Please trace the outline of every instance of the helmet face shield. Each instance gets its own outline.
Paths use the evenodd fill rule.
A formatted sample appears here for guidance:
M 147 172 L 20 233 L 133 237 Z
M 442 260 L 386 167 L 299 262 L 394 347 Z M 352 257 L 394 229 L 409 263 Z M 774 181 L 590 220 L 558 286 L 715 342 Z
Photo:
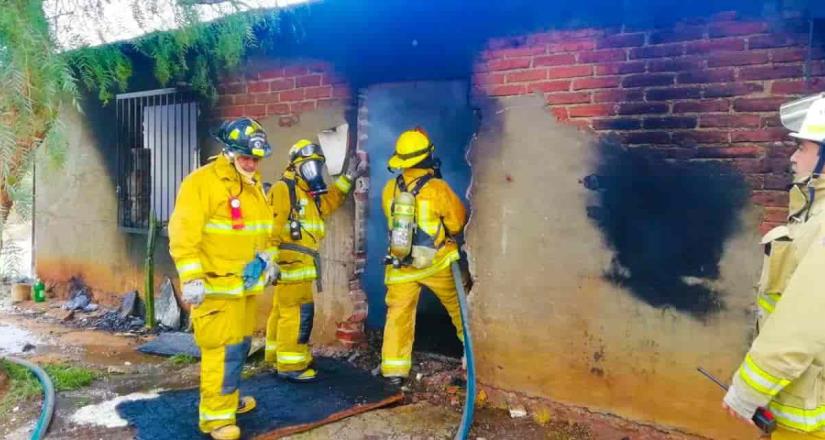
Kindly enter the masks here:
M 301 162 L 298 166 L 298 173 L 301 177 L 309 186 L 309 191 L 312 196 L 318 196 L 328 192 L 328 188 L 324 179 L 324 175 L 323 171 L 324 167 L 324 161 L 317 159 L 311 159 Z

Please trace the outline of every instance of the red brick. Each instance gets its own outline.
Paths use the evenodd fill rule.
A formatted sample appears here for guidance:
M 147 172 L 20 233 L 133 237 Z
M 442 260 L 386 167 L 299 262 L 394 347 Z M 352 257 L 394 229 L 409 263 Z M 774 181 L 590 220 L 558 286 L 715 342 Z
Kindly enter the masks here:
M 771 60 L 776 63 L 793 62 L 797 62 L 806 61 L 808 52 L 807 49 L 799 48 L 785 48 L 783 49 L 777 49 L 772 51 Z
M 546 53 L 546 46 L 528 46 L 526 47 L 521 47 L 501 49 L 490 51 L 488 51 L 491 59 L 500 58 L 514 58 L 528 56 L 538 55 Z
M 778 127 L 782 126 L 780 117 L 777 113 L 776 115 L 766 116 L 762 116 L 760 127 L 765 128 Z
M 473 80 L 476 84 L 483 85 L 493 85 L 504 84 L 506 75 L 503 73 L 484 73 L 480 74 L 473 75 Z
M 705 26 L 695 26 L 674 30 L 660 31 L 651 33 L 649 40 L 649 44 L 653 45 L 658 44 L 679 42 L 697 40 L 704 38 L 705 30 Z
M 640 75 L 631 75 L 626 77 L 622 82 L 622 86 L 627 88 L 634 87 L 661 86 L 673 84 L 674 76 L 673 74 L 642 74 Z
M 569 116 L 566 108 L 564 107 L 555 107 L 550 110 L 550 111 L 555 117 L 557 120 L 561 121 L 565 121 L 569 119 Z
M 667 144 L 671 143 L 670 133 L 666 132 L 646 131 L 640 132 L 633 132 L 621 133 L 621 139 L 628 144 Z
M 803 80 L 795 81 L 790 80 L 786 81 L 773 81 L 771 88 L 771 93 L 775 95 L 796 95 L 814 92 L 825 87 L 825 79 L 821 78 L 812 78 L 810 84 L 810 85 Z
M 714 38 L 735 36 L 750 35 L 764 33 L 768 28 L 767 23 L 763 22 L 720 22 L 718 23 L 711 23 L 709 27 L 709 37 Z
M 736 115 L 723 114 L 719 115 L 704 115 L 700 117 L 699 126 L 703 128 L 757 128 L 760 126 L 761 118 L 757 115 Z
M 287 114 L 290 112 L 290 108 L 289 104 L 277 103 L 279 104 L 270 104 L 266 106 L 266 111 L 267 115 L 277 114 L 278 115 Z
M 688 101 L 675 103 L 673 107 L 673 113 L 699 113 L 722 112 L 727 112 L 730 108 L 730 102 L 727 100 L 700 100 L 698 101 Z
M 291 66 L 284 69 L 284 76 L 293 77 L 308 74 L 308 69 L 304 66 Z
M 591 130 L 591 119 L 571 119 L 562 122 L 566 125 L 574 126 L 581 130 Z
M 626 63 L 620 63 L 597 65 L 596 66 L 595 72 L 597 76 L 610 75 L 618 75 L 636 73 L 641 73 L 645 71 L 645 62 L 628 62 Z
M 765 182 L 765 175 L 752 174 L 750 175 L 745 175 L 744 177 L 749 186 L 753 190 L 760 190 L 764 188 Z
M 347 86 L 341 85 L 337 85 L 333 87 L 333 95 L 332 93 L 333 98 L 345 99 L 350 98 L 351 94 L 351 89 Z
M 623 102 L 642 101 L 644 98 L 644 92 L 640 89 L 615 89 L 613 90 L 598 91 L 594 93 L 593 102 L 597 103 L 618 102 Z
M 742 112 L 774 112 L 778 111 L 780 107 L 786 100 L 786 98 L 778 97 L 774 97 L 772 98 L 739 98 L 734 101 L 734 110 Z
M 234 105 L 234 95 L 224 95 L 219 97 L 217 101 L 216 106 L 221 107 L 230 106 Z
M 250 96 L 254 97 L 254 102 L 259 104 L 272 103 L 276 103 L 280 102 L 280 94 L 276 92 L 272 93 L 264 93 L 252 95 Z
M 752 200 L 756 203 L 764 206 L 779 207 L 786 207 L 788 204 L 788 191 L 755 191 L 752 195 Z
M 218 92 L 221 94 L 242 94 L 246 93 L 246 84 L 242 83 L 233 83 L 231 84 L 221 84 L 218 88 Z
M 641 119 L 621 118 L 608 118 L 606 119 L 594 119 L 592 122 L 593 129 L 598 130 L 633 130 L 641 128 Z
M 524 84 L 511 84 L 507 85 L 501 85 L 492 87 L 489 93 L 492 96 L 501 96 L 524 95 L 526 92 L 526 88 Z
M 280 101 L 285 102 L 300 101 L 304 99 L 305 89 L 300 88 L 286 91 L 279 92 Z
M 702 90 L 697 87 L 688 87 L 674 88 L 668 87 L 670 88 L 654 89 L 648 89 L 645 94 L 647 101 L 664 101 L 676 99 L 697 99 L 701 97 Z
M 256 102 L 256 96 L 259 96 L 257 95 L 244 94 L 240 95 L 234 95 L 234 103 L 235 105 L 239 105 L 252 104 Z
M 301 113 L 310 111 L 314 111 L 316 108 L 316 101 L 302 101 L 304 102 L 292 103 L 290 108 L 291 112 L 296 113 Z
M 311 75 L 307 75 L 296 78 L 296 87 L 312 87 L 321 85 L 321 75 L 317 74 L 313 74 Z
M 703 68 L 704 64 L 703 60 L 694 58 L 679 58 L 675 59 L 658 59 L 650 60 L 647 65 L 648 71 L 653 73 L 658 72 L 677 72 L 689 70 L 698 70 Z
M 494 71 L 514 70 L 518 69 L 522 69 L 530 67 L 532 58 L 527 57 L 522 58 L 514 58 L 493 60 L 488 63 L 489 70 Z
M 758 227 L 759 232 L 762 236 L 766 234 L 776 227 L 782 225 L 786 222 L 779 223 L 769 222 L 762 222 Z
M 667 113 L 669 109 L 668 105 L 663 103 L 619 103 L 618 113 L 623 115 L 642 114 L 656 114 Z
M 284 68 L 273 68 L 271 69 L 267 69 L 262 71 L 258 73 L 258 78 L 263 79 L 269 79 L 282 78 L 284 75 Z
M 764 88 L 761 84 L 747 83 L 740 83 L 736 84 L 711 85 L 705 88 L 704 94 L 706 98 L 711 98 L 728 97 L 746 95 L 753 93 L 758 93 L 763 92 Z
M 761 147 L 753 145 L 744 145 L 742 146 L 707 147 L 702 147 L 697 152 L 697 156 L 704 158 L 758 158 L 763 156 L 764 151 Z
M 505 83 L 523 82 L 537 81 L 546 79 L 547 75 L 547 69 L 534 69 L 532 70 L 528 70 L 509 73 L 506 76 Z
M 332 90 L 333 90 L 332 86 L 321 86 L 319 87 L 307 88 L 305 92 L 305 97 L 308 99 L 331 98 L 332 94 Z
M 543 56 L 538 56 L 533 59 L 533 66 L 550 66 L 571 65 L 576 64 L 576 59 L 575 54 L 569 53 L 562 54 L 555 54 Z
M 240 117 L 245 115 L 245 109 L 244 111 L 245 106 L 232 106 L 228 107 L 222 107 L 217 109 L 220 114 L 224 117 Z
M 673 142 L 679 145 L 687 146 L 691 146 L 699 144 L 711 144 L 728 143 L 730 140 L 729 132 L 725 131 L 691 130 L 690 131 L 680 132 L 675 132 L 672 134 Z M 710 156 L 703 156 L 701 152 L 696 153 L 701 157 L 712 157 Z
M 572 66 L 570 67 L 560 67 L 548 68 L 547 74 L 548 79 L 567 78 L 591 76 L 593 71 L 593 66 Z
M 643 124 L 643 129 L 686 129 L 695 128 L 697 125 L 697 117 L 649 117 L 644 119 Z
M 578 52 L 582 51 L 595 49 L 596 46 L 595 41 L 589 40 L 573 40 L 569 41 L 555 43 L 548 44 L 548 53 L 561 52 Z
M 615 104 L 593 104 L 591 105 L 581 105 L 568 107 L 568 113 L 571 118 L 578 117 L 587 117 L 610 116 L 615 114 Z
M 658 45 L 631 49 L 629 53 L 629 58 L 632 59 L 661 58 L 666 58 L 680 56 L 684 54 L 684 46 L 681 44 L 670 44 L 666 45 Z
M 609 36 L 598 40 L 596 44 L 597 48 L 612 48 L 635 47 L 641 47 L 645 42 L 645 35 L 641 33 L 637 33 L 633 34 L 621 34 Z
M 725 39 L 721 40 L 699 41 L 686 43 L 685 48 L 687 54 L 702 54 L 720 51 L 743 51 L 745 48 L 745 39 Z
M 614 88 L 619 86 L 620 81 L 620 77 L 601 77 L 599 78 L 582 78 L 574 80 L 572 86 L 572 90 L 595 89 L 601 89 Z
M 281 116 L 279 119 L 279 126 L 282 127 L 289 127 L 293 126 L 298 123 L 299 118 L 295 115 L 291 115 L 287 116 Z
M 788 35 L 782 34 L 772 34 L 768 35 L 752 36 L 748 40 L 750 50 L 757 49 L 774 48 L 791 46 L 802 43 Z
M 591 103 L 591 94 L 588 92 L 579 92 L 575 93 L 549 93 L 546 98 L 548 104 L 554 105 L 567 104 L 572 104 Z
M 787 220 L 788 214 L 788 208 L 766 207 L 763 212 L 763 220 L 767 222 L 779 223 L 783 223 Z
M 782 159 L 786 160 L 795 152 L 797 148 L 794 142 L 785 142 L 783 143 L 775 143 L 769 145 L 769 157 Z
M 780 65 L 776 66 L 766 66 L 743 68 L 740 71 L 740 79 L 747 80 L 764 80 L 786 78 L 800 78 L 803 74 L 803 69 L 801 65 Z
M 602 62 L 625 61 L 627 60 L 627 54 L 625 49 L 613 49 L 609 50 L 604 50 L 589 52 L 579 52 L 579 63 L 598 63 Z
M 549 92 L 570 91 L 571 81 L 569 80 L 560 80 L 558 81 L 546 81 L 528 84 L 528 92 L 541 92 L 545 93 Z
M 269 90 L 274 92 L 292 89 L 295 87 L 295 80 L 292 78 L 280 78 L 282 79 L 277 79 L 270 82 L 270 88 Z
M 762 159 L 757 159 L 747 158 L 745 159 L 740 158 L 732 160 L 733 167 L 744 173 L 751 174 L 768 172 L 766 160 Z
M 765 177 L 764 186 L 762 186 L 766 189 L 781 190 L 786 190 L 792 184 L 793 180 L 792 174 L 788 173 L 784 173 L 782 174 L 769 174 Z
M 269 87 L 269 82 L 263 81 L 253 82 L 248 83 L 247 87 L 248 93 L 252 94 L 253 93 L 261 93 L 270 91 Z
M 708 60 L 708 67 L 737 66 L 760 64 L 764 64 L 768 62 L 769 57 L 767 52 L 743 52 L 741 53 L 715 53 L 711 54 Z
M 766 129 L 743 131 L 736 131 L 732 133 L 731 142 L 763 142 L 782 141 L 787 139 L 788 131 L 783 128 L 766 128 Z
M 244 106 L 244 112 L 246 116 L 256 117 L 265 116 L 266 112 L 266 105 L 256 104 L 253 104 Z
M 735 73 L 733 69 L 727 68 L 723 69 L 703 70 L 702 71 L 684 72 L 677 75 L 677 82 L 681 84 L 701 84 L 708 83 L 731 82 L 735 80 Z

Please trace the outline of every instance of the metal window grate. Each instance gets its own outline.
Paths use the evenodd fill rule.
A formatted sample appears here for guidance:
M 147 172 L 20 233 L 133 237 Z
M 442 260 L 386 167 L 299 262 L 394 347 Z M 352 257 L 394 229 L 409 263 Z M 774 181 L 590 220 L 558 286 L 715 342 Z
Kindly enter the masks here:
M 197 102 L 191 94 L 172 88 L 141 92 L 121 94 L 116 96 L 118 188 L 118 215 L 120 227 L 130 232 L 145 232 L 148 228 L 150 215 L 154 215 L 162 227 L 167 224 L 172 211 L 181 180 L 199 165 L 197 142 L 197 122 L 199 113 Z

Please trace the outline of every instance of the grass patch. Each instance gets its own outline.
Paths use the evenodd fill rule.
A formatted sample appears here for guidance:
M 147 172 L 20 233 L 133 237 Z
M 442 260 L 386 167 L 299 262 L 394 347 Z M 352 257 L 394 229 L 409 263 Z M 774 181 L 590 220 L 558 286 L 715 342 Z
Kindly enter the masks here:
M 5 360 L 0 360 L 0 367 L 9 379 L 9 386 L 8 391 L 0 401 L 0 418 L 5 417 L 12 408 L 28 400 L 38 397 L 42 394 L 41 384 L 34 374 L 26 368 Z M 67 391 L 76 390 L 88 386 L 98 377 L 98 373 L 89 369 L 63 364 L 51 364 L 42 366 L 52 380 L 56 391 Z
M 181 366 L 190 365 L 198 362 L 198 358 L 189 355 L 181 354 L 177 354 L 169 358 L 169 362 L 176 366 Z

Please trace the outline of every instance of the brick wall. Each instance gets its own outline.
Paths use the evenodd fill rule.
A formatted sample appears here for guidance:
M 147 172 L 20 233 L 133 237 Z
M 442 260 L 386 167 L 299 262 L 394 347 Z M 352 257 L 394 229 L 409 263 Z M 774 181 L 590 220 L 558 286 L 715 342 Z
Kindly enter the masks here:
M 723 13 L 705 21 L 678 24 L 669 29 L 608 31 L 604 30 L 564 31 L 493 40 L 479 58 L 473 80 L 475 92 L 500 97 L 538 93 L 543 94 L 550 112 L 559 120 L 605 136 L 612 136 L 627 145 L 645 147 L 667 158 L 726 161 L 741 171 L 753 189 L 753 202 L 765 207 L 762 230 L 766 230 L 785 220 L 787 199 L 785 188 L 790 182 L 787 158 L 793 150 L 793 144 L 776 144 L 788 138 L 777 117 L 780 104 L 801 94 L 825 89 L 825 63 L 822 51 L 814 51 L 810 85 L 804 81 L 807 34 L 790 32 L 791 24 L 739 20 L 734 13 Z
M 319 62 L 293 62 L 272 67 L 256 72 L 251 72 L 233 77 L 219 87 L 219 98 L 216 108 L 217 116 L 223 118 L 246 116 L 257 118 L 278 116 L 280 126 L 290 126 L 295 124 L 302 113 L 333 105 L 338 101 L 348 101 L 351 95 L 349 87 L 346 82 L 335 73 L 331 65 Z

